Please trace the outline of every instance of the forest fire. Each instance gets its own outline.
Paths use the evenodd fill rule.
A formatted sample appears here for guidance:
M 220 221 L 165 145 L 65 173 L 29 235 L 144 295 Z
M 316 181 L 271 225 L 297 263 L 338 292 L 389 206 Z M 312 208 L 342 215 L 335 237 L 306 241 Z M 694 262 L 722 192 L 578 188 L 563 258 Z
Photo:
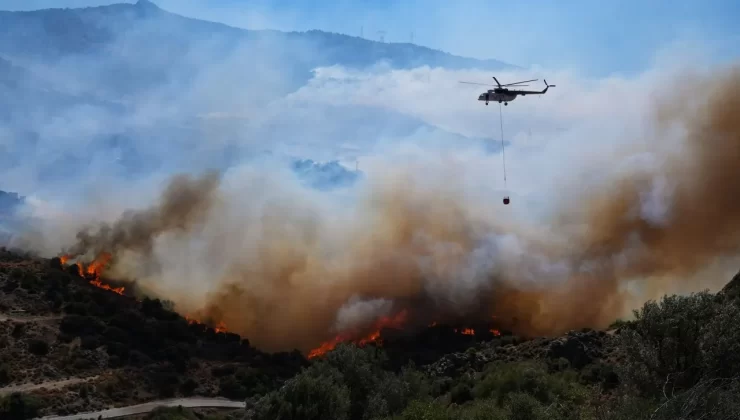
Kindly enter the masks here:
M 79 262 L 73 263 L 78 266 L 80 275 L 89 281 L 89 283 L 99 288 L 106 290 L 111 291 L 120 295 L 124 295 L 125 287 L 112 287 L 102 282 L 101 277 L 104 270 L 109 263 L 112 257 L 111 253 L 103 252 L 94 260 L 89 264 L 85 265 Z M 74 257 L 68 255 L 64 255 L 59 257 L 61 264 L 64 265 Z
M 224 333 L 228 332 L 226 325 L 223 321 L 219 321 L 215 327 L 213 327 L 214 331 L 217 333 Z M 199 320 L 192 317 L 192 316 L 188 314 L 184 316 L 184 317 L 188 323 L 188 324 L 192 325 L 196 324 L 201 325 L 207 325 Z
M 406 322 L 407 316 L 407 311 L 403 310 L 393 317 L 382 317 L 373 324 L 373 332 L 359 339 L 352 340 L 354 335 L 350 333 L 336 335 L 332 340 L 322 343 L 319 347 L 309 351 L 308 358 L 311 359 L 321 356 L 334 349 L 339 344 L 343 342 L 353 342 L 359 346 L 364 346 L 370 343 L 374 343 L 382 345 L 380 338 L 380 330 L 384 328 L 400 328 Z
M 407 314 L 405 310 L 395 316 L 381 318 L 373 324 L 372 333 L 362 336 L 356 332 L 345 332 L 337 335 L 332 339 L 322 343 L 319 347 L 315 348 L 308 353 L 308 359 L 313 359 L 322 356 L 331 351 L 340 343 L 353 343 L 360 347 L 373 343 L 379 346 L 389 346 L 393 341 L 393 346 L 399 345 L 404 346 L 408 345 L 408 337 L 398 341 L 399 337 L 394 334 L 394 338 L 384 344 L 384 339 L 391 339 L 391 337 L 381 337 L 381 329 L 390 328 L 399 330 L 406 327 Z M 450 340 L 449 333 L 462 337 L 469 337 L 460 343 L 471 339 L 476 340 L 481 339 L 485 340 L 502 335 L 501 331 L 489 323 L 480 324 L 481 328 L 459 327 L 434 321 L 427 324 L 425 332 L 420 331 L 418 337 L 428 336 L 447 337 L 443 340 Z M 411 338 L 412 341 L 423 342 L 429 338 Z
M 78 267 L 80 276 L 87 280 L 91 284 L 101 289 L 113 292 L 123 296 L 125 291 L 125 287 L 113 287 L 101 281 L 102 274 L 112 259 L 112 254 L 103 252 L 90 263 L 86 264 L 79 262 L 73 264 Z M 219 321 L 212 327 L 216 333 L 224 333 L 228 332 L 227 327 L 224 321 Z M 209 323 L 205 323 L 189 315 L 183 316 L 189 324 L 197 324 L 209 326 Z M 62 266 L 66 265 L 69 261 L 75 259 L 75 256 L 63 255 L 59 257 Z

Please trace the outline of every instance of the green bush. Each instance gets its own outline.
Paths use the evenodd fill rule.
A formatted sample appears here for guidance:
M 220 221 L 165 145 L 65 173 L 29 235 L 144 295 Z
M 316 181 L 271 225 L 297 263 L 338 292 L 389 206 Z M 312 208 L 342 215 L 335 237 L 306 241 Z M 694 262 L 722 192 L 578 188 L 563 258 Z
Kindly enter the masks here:
M 475 398 L 493 398 L 499 405 L 503 405 L 509 395 L 517 393 L 527 394 L 544 404 L 549 404 L 556 401 L 572 404 L 583 403 L 587 398 L 588 391 L 578 381 L 577 374 L 572 371 L 549 373 L 545 363 L 529 361 L 505 364 L 500 362 L 490 364 L 484 372 L 479 383 L 475 387 Z
M 342 375 L 337 369 L 312 366 L 288 381 L 278 391 L 272 392 L 260 400 L 255 410 L 255 420 L 319 420 L 328 419 L 341 420 L 350 419 L 350 410 L 351 406 L 350 391 L 342 380 Z
M 627 361 L 620 369 L 620 375 L 645 396 L 660 397 L 666 389 L 678 392 L 689 389 L 703 379 L 715 377 L 728 377 L 740 374 L 740 331 L 736 327 L 740 321 L 740 309 L 734 304 L 724 302 L 706 291 L 688 296 L 666 296 L 659 302 L 649 301 L 639 310 L 634 311 L 636 320 L 620 334 L 620 348 L 627 356 Z
M 508 412 L 507 415 L 508 420 L 543 420 L 554 417 L 552 416 L 547 416 L 544 408 L 538 399 L 527 393 L 513 393 L 508 398 L 508 402 L 506 407 Z
M 19 420 L 31 419 L 37 417 L 41 405 L 39 401 L 32 397 L 16 392 L 0 398 L 0 419 Z
M 405 420 L 446 420 L 454 418 L 448 415 L 446 407 L 439 403 L 424 401 L 412 401 L 400 415 L 400 419 Z
M 451 402 L 458 404 L 462 404 L 473 399 L 473 393 L 471 387 L 468 383 L 459 383 L 452 389 L 451 394 Z

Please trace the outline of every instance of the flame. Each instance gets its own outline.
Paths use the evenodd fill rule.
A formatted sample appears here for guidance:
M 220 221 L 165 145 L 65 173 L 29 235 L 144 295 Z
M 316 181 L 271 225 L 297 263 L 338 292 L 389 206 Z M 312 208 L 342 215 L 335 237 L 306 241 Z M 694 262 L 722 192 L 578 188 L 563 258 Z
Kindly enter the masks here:
M 495 329 L 490 329 L 490 332 L 495 336 L 500 336 L 501 334 L 499 330 Z
M 103 283 L 99 280 L 95 279 L 97 280 L 94 280 L 90 281 L 90 284 L 102 289 L 111 291 L 120 295 L 124 294 L 125 287 L 120 287 L 114 288 L 108 285 Z
M 214 328 L 215 332 L 218 333 L 224 333 L 228 332 L 227 327 L 224 321 L 219 321 L 215 327 Z M 204 325 L 208 325 L 193 317 L 189 314 L 187 314 L 183 316 L 187 322 L 192 325 L 195 324 Z
M 325 354 L 335 348 L 340 342 L 353 342 L 362 347 L 370 343 L 383 344 L 379 332 L 384 328 L 400 328 L 406 322 L 407 316 L 406 310 L 403 310 L 393 317 L 381 317 L 373 324 L 373 332 L 357 340 L 352 340 L 353 333 L 340 334 L 334 337 L 333 339 L 323 343 L 317 348 L 311 350 L 308 354 L 308 358 L 312 359 Z
M 453 330 L 455 333 L 459 333 L 465 335 L 475 335 L 475 330 L 470 328 L 465 328 L 461 330 L 456 328 Z
M 113 256 L 109 253 L 103 251 L 95 260 L 86 267 L 85 272 L 88 277 L 92 277 L 94 278 L 88 282 L 91 284 L 102 289 L 111 291 L 120 295 L 124 294 L 125 287 L 112 288 L 112 287 L 99 281 L 103 271 L 103 270 L 108 264 Z
M 215 332 L 218 333 L 223 333 L 227 332 L 226 326 L 224 322 L 222 321 L 220 321 L 215 328 Z
M 73 265 L 77 265 L 81 274 L 88 279 L 90 284 L 102 289 L 111 291 L 120 295 L 124 295 L 125 287 L 119 287 L 115 288 L 103 283 L 100 278 L 105 267 L 108 265 L 112 258 L 112 254 L 103 251 L 96 259 L 85 267 L 82 263 L 76 261 Z M 74 256 L 67 255 L 63 255 L 59 257 L 62 265 L 64 265 Z
M 110 253 L 103 252 L 91 263 L 87 266 L 86 271 L 87 275 L 93 276 L 97 279 L 101 275 L 103 270 L 107 265 L 110 261 L 112 257 Z
M 80 273 L 89 280 L 89 283 L 99 288 L 106 290 L 111 291 L 120 295 L 124 295 L 125 287 L 119 287 L 115 288 L 103 283 L 100 279 L 103 271 L 110 262 L 112 258 L 111 254 L 107 252 L 102 252 L 96 259 L 85 267 L 82 263 L 78 262 L 73 263 L 78 266 Z M 224 333 L 228 332 L 227 327 L 224 321 L 219 321 L 214 328 L 216 333 Z M 204 324 L 200 321 L 189 314 L 183 316 L 189 324 Z M 59 256 L 62 266 L 75 257 L 68 255 L 63 255 Z

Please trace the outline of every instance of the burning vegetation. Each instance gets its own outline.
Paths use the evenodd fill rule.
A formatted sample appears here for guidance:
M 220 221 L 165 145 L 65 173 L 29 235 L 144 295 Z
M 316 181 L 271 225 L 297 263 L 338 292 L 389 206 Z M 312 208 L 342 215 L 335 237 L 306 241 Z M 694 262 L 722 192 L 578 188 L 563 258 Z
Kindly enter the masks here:
M 340 332 L 333 337 L 307 352 L 307 359 L 316 359 L 335 349 L 341 343 L 351 343 L 361 347 L 372 345 L 383 348 L 384 342 L 383 332 L 393 330 L 408 334 L 415 329 L 418 333 L 418 328 L 408 327 L 409 314 L 408 310 L 404 309 L 391 316 L 382 316 L 375 321 L 367 328 Z M 104 290 L 110 291 L 122 296 L 126 296 L 126 286 L 114 287 L 102 278 L 105 270 L 109 268 L 113 257 L 109 252 L 102 252 L 94 259 L 89 264 L 79 260 L 77 256 L 71 255 L 63 255 L 58 257 L 62 266 L 72 267 L 72 272 L 87 280 L 89 284 Z M 498 329 L 488 326 L 481 328 L 474 328 L 468 327 L 454 328 L 434 321 L 425 326 L 428 330 L 439 329 L 450 331 L 455 335 L 476 337 L 476 332 L 486 331 L 486 338 L 498 337 L 502 334 Z M 216 320 L 211 316 L 198 313 L 188 313 L 183 315 L 189 325 L 197 325 L 210 326 L 217 333 L 228 333 L 227 324 L 222 320 Z
M 123 286 L 117 287 L 112 286 L 103 280 L 102 276 L 105 270 L 109 268 L 112 260 L 112 255 L 107 252 L 101 252 L 91 263 L 85 263 L 81 261 L 76 261 L 69 266 L 73 267 L 71 271 L 75 274 L 85 279 L 92 285 L 101 289 L 113 292 L 121 296 L 125 296 L 126 287 Z M 188 314 L 184 316 L 189 325 L 202 325 L 207 326 L 214 325 L 213 328 L 216 333 L 228 333 L 225 321 L 204 322 L 198 317 Z M 68 266 L 70 261 L 77 260 L 77 257 L 72 255 L 63 255 L 58 258 L 62 267 Z
M 102 273 L 108 266 L 112 257 L 111 253 L 101 252 L 94 260 L 88 264 L 78 261 L 73 263 L 75 273 L 86 279 L 91 284 L 102 289 L 111 291 L 120 295 L 124 295 L 125 287 L 113 287 L 105 283 L 101 279 Z M 71 260 L 75 260 L 76 256 L 67 255 L 63 255 L 59 257 L 61 265 L 64 266 Z
M 384 347 L 384 334 L 394 330 L 399 333 L 395 338 L 402 335 L 418 337 L 435 330 L 444 334 L 451 332 L 456 336 L 463 336 L 478 337 L 485 339 L 501 336 L 501 331 L 488 325 L 478 329 L 469 327 L 457 328 L 434 321 L 420 330 L 408 325 L 409 312 L 405 309 L 392 316 L 385 316 L 378 319 L 369 329 L 370 333 L 362 334 L 355 331 L 341 333 L 308 352 L 308 359 L 316 359 L 332 350 L 341 343 L 350 343 L 360 347 L 371 345 L 379 347 Z M 401 342 L 405 340 L 395 340 Z

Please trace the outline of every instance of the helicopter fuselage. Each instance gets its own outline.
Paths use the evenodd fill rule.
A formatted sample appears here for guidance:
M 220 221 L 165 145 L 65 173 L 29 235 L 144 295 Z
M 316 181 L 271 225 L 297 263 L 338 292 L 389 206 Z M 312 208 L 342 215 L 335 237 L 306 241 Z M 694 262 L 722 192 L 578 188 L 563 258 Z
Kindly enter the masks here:
M 502 103 L 500 102 L 506 103 L 515 100 L 517 95 L 516 93 L 504 92 L 500 92 L 498 93 L 494 91 L 490 91 L 480 94 L 478 100 L 488 103 L 489 102 L 497 102 Z

